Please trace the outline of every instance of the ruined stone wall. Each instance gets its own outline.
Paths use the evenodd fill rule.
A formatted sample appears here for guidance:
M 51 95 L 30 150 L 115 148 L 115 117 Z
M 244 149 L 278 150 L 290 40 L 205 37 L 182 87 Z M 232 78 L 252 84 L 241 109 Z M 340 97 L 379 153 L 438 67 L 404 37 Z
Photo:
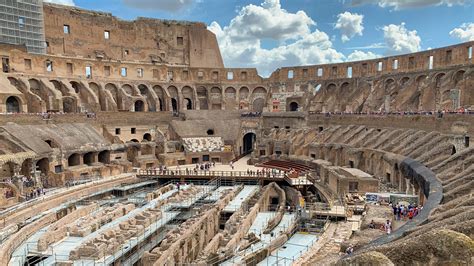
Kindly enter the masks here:
M 125 21 L 115 17 L 111 14 L 52 4 L 44 4 L 45 36 L 48 45 L 47 50 L 48 54 L 55 55 L 78 56 L 86 58 L 115 59 L 115 60 L 153 62 L 179 65 L 224 67 L 214 34 L 207 30 L 205 24 L 201 23 L 162 20 L 145 18 L 139 18 L 133 21 Z

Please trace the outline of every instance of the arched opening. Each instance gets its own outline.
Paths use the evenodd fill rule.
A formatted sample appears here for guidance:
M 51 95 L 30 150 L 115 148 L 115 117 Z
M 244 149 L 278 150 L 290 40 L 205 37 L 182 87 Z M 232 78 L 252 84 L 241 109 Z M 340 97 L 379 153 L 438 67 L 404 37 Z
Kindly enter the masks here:
M 205 87 L 201 87 L 197 89 L 197 95 L 199 102 L 199 106 L 200 110 L 207 110 L 209 109 L 208 98 L 208 93 L 206 88 Z
M 31 175 L 33 164 L 33 160 L 31 159 L 27 159 L 22 163 L 21 167 L 20 174 L 25 176 L 30 177 Z
M 252 152 L 253 150 L 254 144 L 256 140 L 256 134 L 251 132 L 246 134 L 245 134 L 243 138 L 243 145 L 242 154 L 247 154 Z
M 98 154 L 98 158 L 99 162 L 103 163 L 104 164 L 109 164 L 110 162 L 110 151 L 104 150 L 106 151 L 103 151 Z
M 143 140 L 146 141 L 152 141 L 152 137 L 151 134 L 147 133 L 145 135 L 144 133 Z
M 290 111 L 293 112 L 294 112 L 298 111 L 299 107 L 298 103 L 296 102 L 291 102 L 289 108 L 290 106 Z
M 144 102 L 140 100 L 137 100 L 134 105 L 134 108 L 135 112 L 144 112 Z
M 63 97 L 63 112 L 68 113 L 75 113 L 77 110 L 77 103 L 75 98 L 67 96 L 68 97 Z
M 163 88 L 157 85 L 153 87 L 153 89 L 155 92 L 158 98 L 160 108 L 159 106 L 159 110 L 161 111 L 166 111 L 167 109 L 166 102 L 166 98 L 167 100 L 166 94 Z
M 84 164 L 86 164 L 90 166 L 95 162 L 94 155 L 94 153 L 90 152 L 85 154 L 84 154 L 83 158 Z
M 177 113 L 178 111 L 178 103 L 176 99 L 174 98 L 172 98 L 171 101 L 172 105 L 172 109 L 174 113 Z
M 35 170 L 40 172 L 41 174 L 46 175 L 49 173 L 49 160 L 48 158 L 44 158 L 36 162 Z
M 145 96 L 147 96 L 148 92 L 148 87 L 146 85 L 140 84 L 138 87 L 140 94 L 140 95 Z
M 453 144 L 451 154 L 452 155 L 456 154 L 456 148 Z
M 165 110 L 164 107 L 163 102 L 161 98 L 157 99 L 159 100 L 159 105 L 160 111 L 164 111 Z
M 78 83 L 74 81 L 70 82 L 70 83 L 76 94 L 79 94 L 80 92 L 80 87 L 79 83 Z
M 20 111 L 20 104 L 17 98 L 13 96 L 9 96 L 6 101 L 6 105 L 7 113 L 19 113 Z
M 139 143 L 140 142 L 136 139 L 132 139 L 131 142 Z
M 189 98 L 185 98 L 185 102 L 186 110 L 192 110 L 193 108 L 192 100 Z
M 52 148 L 59 148 L 59 146 L 55 141 L 51 140 L 47 139 L 49 140 L 45 140 L 46 145 L 47 144 Z
M 254 100 L 252 106 L 252 110 L 255 112 L 263 112 L 264 107 L 265 103 L 265 100 L 262 98 L 258 98 Z
M 80 165 L 80 155 L 76 153 L 73 154 L 68 157 L 68 167 Z
M 208 129 L 207 131 L 207 135 L 211 136 L 215 134 L 215 133 L 213 129 Z

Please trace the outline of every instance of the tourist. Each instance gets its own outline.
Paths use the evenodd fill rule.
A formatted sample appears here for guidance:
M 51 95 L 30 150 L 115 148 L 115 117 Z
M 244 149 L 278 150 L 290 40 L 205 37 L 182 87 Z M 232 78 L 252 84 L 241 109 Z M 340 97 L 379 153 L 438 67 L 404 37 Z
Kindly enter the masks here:
M 384 225 L 384 229 L 387 234 L 391 234 L 392 226 L 390 220 L 389 221 L 388 219 Z
M 353 249 L 352 245 L 349 245 L 347 249 L 346 250 L 346 254 L 351 255 L 353 253 Z
M 375 224 L 374 220 L 371 220 L 370 225 L 369 223 L 368 228 L 373 229 L 375 229 Z

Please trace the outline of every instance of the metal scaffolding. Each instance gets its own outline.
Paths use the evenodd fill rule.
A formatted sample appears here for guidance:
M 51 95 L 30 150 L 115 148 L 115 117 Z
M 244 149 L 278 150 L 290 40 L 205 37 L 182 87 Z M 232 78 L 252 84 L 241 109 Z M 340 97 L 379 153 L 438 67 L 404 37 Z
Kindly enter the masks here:
M 0 0 L 0 43 L 4 43 L 18 45 L 25 45 L 29 53 L 46 54 L 46 46 L 44 33 L 43 2 L 42 0 Z

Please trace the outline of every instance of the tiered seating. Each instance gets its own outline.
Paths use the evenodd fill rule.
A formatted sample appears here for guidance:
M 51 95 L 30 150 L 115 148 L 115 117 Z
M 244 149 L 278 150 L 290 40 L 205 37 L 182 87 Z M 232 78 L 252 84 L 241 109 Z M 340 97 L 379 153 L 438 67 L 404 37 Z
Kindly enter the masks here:
M 224 151 L 224 145 L 223 141 L 221 137 L 198 137 L 194 138 L 183 138 L 183 144 L 186 151 L 191 152 L 219 152 Z
M 287 161 L 271 160 L 269 161 L 264 163 L 260 166 L 263 167 L 272 168 L 285 171 L 290 171 L 288 170 L 293 169 L 301 173 L 301 172 L 305 172 L 310 170 L 312 169 L 308 166 L 301 164 L 293 162 Z

